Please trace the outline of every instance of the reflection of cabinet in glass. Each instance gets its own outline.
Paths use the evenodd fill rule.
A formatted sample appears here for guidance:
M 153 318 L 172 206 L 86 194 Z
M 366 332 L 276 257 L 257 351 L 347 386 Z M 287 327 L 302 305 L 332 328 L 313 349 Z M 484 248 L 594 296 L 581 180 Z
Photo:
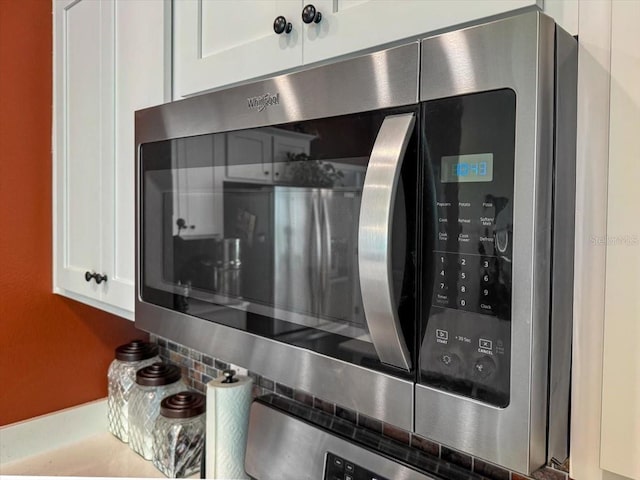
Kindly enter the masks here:
M 272 183 L 285 182 L 287 178 L 287 154 L 309 154 L 311 141 L 315 136 L 307 134 L 274 128 L 264 128 L 259 130 L 231 132 L 227 136 L 226 177 L 235 180 L 239 179 L 271 184 Z
M 287 155 L 309 154 L 311 142 L 314 136 L 307 134 L 283 130 L 273 129 L 277 131 L 273 136 L 273 178 L 275 182 L 282 181 L 286 181 L 288 177 L 287 170 Z
M 260 131 L 240 131 L 227 134 L 226 176 L 231 179 L 240 179 L 251 180 L 270 183 L 272 176 L 272 140 L 271 136 Z
M 171 195 L 173 218 L 172 222 L 173 234 L 184 238 L 209 237 L 222 234 L 223 196 L 222 190 L 223 174 L 223 168 L 218 159 L 224 158 L 224 135 L 204 136 L 191 138 L 188 142 L 180 140 L 173 145 L 173 156 L 177 167 L 172 171 L 174 189 L 176 193 Z

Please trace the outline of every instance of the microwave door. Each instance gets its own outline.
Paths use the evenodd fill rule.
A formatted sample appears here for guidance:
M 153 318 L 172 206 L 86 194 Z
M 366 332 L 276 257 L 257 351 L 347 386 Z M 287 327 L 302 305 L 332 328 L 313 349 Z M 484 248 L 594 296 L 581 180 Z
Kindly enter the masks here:
M 401 327 L 394 290 L 392 263 L 392 249 L 393 215 L 402 164 L 415 122 L 415 113 L 386 116 L 381 126 L 373 147 L 364 183 L 359 221 L 358 244 L 358 261 L 364 311 L 373 344 L 381 362 L 409 371 L 412 367 L 411 357 Z

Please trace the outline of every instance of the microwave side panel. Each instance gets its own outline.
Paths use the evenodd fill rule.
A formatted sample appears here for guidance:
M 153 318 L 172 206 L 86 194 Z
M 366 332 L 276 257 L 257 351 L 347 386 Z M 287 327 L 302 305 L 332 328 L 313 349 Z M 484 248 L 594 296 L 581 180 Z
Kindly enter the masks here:
M 551 257 L 551 212 L 553 141 L 554 63 L 554 23 L 537 11 L 426 39 L 422 41 L 421 61 L 421 102 L 504 89 L 515 91 L 515 138 L 513 190 L 513 229 L 511 278 L 510 387 L 507 406 L 496 405 L 429 385 L 416 384 L 415 432 L 428 438 L 514 470 L 529 473 L 546 463 L 546 452 L 548 343 Z M 432 292 L 422 292 L 423 313 L 421 323 L 429 320 Z M 424 264 L 428 265 L 430 252 L 423 252 Z M 421 361 L 429 347 L 423 343 Z M 430 341 L 428 330 L 422 342 Z
M 554 175 L 553 258 L 550 343 L 549 414 L 547 461 L 552 461 L 562 464 L 569 455 L 569 421 L 571 373 L 573 310 L 575 220 L 576 190 L 577 78 L 577 40 L 559 27 L 556 27 L 556 79 Z

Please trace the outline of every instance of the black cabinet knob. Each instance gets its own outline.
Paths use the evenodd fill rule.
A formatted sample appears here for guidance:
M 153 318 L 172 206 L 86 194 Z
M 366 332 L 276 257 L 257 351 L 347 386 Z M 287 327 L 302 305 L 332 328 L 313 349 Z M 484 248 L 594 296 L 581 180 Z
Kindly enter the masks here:
M 303 22 L 307 24 L 314 23 L 319 23 L 322 18 L 321 12 L 317 11 L 313 4 L 308 4 L 303 8 L 302 13 L 302 18 Z
M 99 274 L 100 273 L 86 271 L 84 276 L 86 281 L 89 282 L 93 279 L 95 280 L 97 284 L 101 284 L 104 280 L 105 283 L 107 281 L 107 277 L 108 276 Z
M 283 16 L 279 16 L 274 20 L 273 27 L 275 34 L 280 34 L 284 33 L 289 34 L 292 30 L 292 24 L 286 21 L 286 18 Z

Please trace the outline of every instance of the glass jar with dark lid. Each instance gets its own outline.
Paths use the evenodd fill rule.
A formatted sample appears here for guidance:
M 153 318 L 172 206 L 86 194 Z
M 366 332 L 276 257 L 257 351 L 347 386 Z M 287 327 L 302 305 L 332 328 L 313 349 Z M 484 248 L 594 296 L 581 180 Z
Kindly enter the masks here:
M 185 391 L 166 397 L 161 403 L 160 414 L 157 418 L 153 436 L 153 465 L 168 477 L 173 478 L 184 478 L 192 475 L 200 471 L 201 459 L 204 454 L 206 397 L 200 393 Z
M 115 358 L 110 365 L 108 371 L 108 418 L 109 430 L 124 442 L 128 442 L 129 436 L 129 398 L 135 382 L 136 371 L 140 369 L 159 361 L 157 345 L 140 340 L 134 340 L 129 343 L 118 346 L 115 350 Z
M 160 411 L 160 405 L 162 400 L 175 393 L 186 390 L 186 386 L 181 379 L 181 370 L 178 366 L 161 363 L 156 363 L 139 370 L 136 374 L 136 383 L 130 397 L 129 426 L 129 443 L 132 449 L 148 460 L 152 459 L 153 430 Z

